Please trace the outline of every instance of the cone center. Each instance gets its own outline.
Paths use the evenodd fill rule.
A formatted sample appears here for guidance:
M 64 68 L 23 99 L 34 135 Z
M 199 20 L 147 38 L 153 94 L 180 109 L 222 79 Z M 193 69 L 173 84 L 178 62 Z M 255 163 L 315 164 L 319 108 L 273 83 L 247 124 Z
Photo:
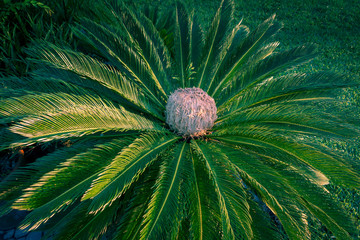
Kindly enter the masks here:
M 201 89 L 199 88 L 186 88 L 184 89 L 178 89 L 173 93 L 169 96 L 168 101 L 166 107 L 166 122 L 170 127 L 173 130 L 178 134 L 187 137 L 196 137 L 201 136 L 206 134 L 208 130 L 212 128 L 217 117 L 216 113 L 217 111 L 216 105 L 214 99 Z

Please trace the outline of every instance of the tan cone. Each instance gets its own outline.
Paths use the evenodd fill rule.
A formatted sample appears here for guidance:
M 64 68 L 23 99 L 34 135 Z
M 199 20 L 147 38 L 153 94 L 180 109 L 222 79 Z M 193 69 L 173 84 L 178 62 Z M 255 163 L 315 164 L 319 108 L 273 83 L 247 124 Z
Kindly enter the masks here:
M 169 97 L 166 107 L 166 121 L 169 126 L 180 135 L 185 136 L 190 136 L 192 137 L 205 135 L 207 131 L 212 128 L 217 117 L 216 113 L 217 111 L 216 105 L 214 99 L 201 89 L 199 88 L 186 88 L 184 89 L 178 89 L 173 93 Z

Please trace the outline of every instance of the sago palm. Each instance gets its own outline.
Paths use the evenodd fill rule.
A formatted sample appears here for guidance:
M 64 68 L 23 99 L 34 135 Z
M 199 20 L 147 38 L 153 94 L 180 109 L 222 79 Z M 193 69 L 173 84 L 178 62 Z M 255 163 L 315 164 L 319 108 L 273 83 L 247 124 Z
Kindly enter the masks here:
M 251 32 L 241 22 L 233 24 L 233 1 L 223 0 L 207 32 L 203 32 L 194 14 L 187 11 L 182 4 L 176 4 L 172 12 L 161 15 L 149 9 L 141 13 L 135 13 L 122 4 L 116 2 L 108 3 L 90 14 L 94 19 L 85 19 L 72 29 L 79 40 L 79 51 L 45 42 L 36 42 L 27 52 L 37 66 L 29 78 L 3 78 L 0 107 L 2 128 L 1 149 L 17 149 L 64 140 L 69 143 L 15 171 L 1 183 L 1 199 L 7 200 L 3 209 L 18 209 L 31 211 L 21 224 L 21 228 L 30 230 L 45 229 L 48 236 L 59 239 L 95 239 L 106 233 L 113 239 L 276 239 L 286 237 L 293 239 L 312 239 L 311 223 L 320 222 L 338 239 L 351 239 L 356 233 L 356 224 L 332 197 L 324 186 L 330 183 L 357 189 L 360 185 L 359 164 L 350 161 L 344 153 L 327 148 L 323 143 L 327 140 L 340 141 L 360 133 L 357 123 L 352 116 L 353 111 L 337 97 L 341 89 L 358 84 L 332 73 L 298 74 L 290 69 L 315 57 L 314 46 L 300 46 L 286 51 L 276 52 L 279 42 L 268 42 L 282 26 L 272 16 Z

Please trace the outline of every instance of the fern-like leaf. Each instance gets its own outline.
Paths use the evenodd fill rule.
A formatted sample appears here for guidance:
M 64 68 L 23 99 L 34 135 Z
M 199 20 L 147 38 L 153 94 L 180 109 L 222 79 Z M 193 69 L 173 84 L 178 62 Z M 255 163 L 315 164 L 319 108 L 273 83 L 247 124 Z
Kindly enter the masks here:
M 173 216 L 172 211 L 179 208 L 180 203 L 178 197 L 180 185 L 182 177 L 182 173 L 184 170 L 184 165 L 185 157 L 187 157 L 188 147 L 186 142 L 184 142 L 175 146 L 174 158 L 168 158 L 161 167 L 162 174 L 158 179 L 155 185 L 155 188 L 147 210 L 144 216 L 143 225 L 141 232 L 140 239 L 145 239 L 149 238 L 160 239 L 164 238 L 166 235 L 171 236 L 172 232 L 164 231 L 163 228 L 169 229 L 180 220 L 178 215 Z
M 151 163 L 156 157 L 160 153 L 173 144 L 178 138 L 174 136 L 160 135 L 143 135 L 126 148 L 124 148 L 118 156 L 102 171 L 81 199 L 84 200 L 92 198 L 92 201 L 89 210 L 95 213 L 102 210 L 111 204 L 123 194 L 126 190 Z

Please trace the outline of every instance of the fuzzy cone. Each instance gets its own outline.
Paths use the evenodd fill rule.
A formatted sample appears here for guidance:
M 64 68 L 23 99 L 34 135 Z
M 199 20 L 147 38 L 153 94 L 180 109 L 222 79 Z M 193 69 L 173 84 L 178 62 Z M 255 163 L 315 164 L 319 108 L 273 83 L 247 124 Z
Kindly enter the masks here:
M 178 89 L 168 97 L 168 101 L 166 107 L 166 121 L 170 128 L 176 131 L 179 135 L 186 136 L 192 136 L 190 137 L 205 135 L 207 130 L 212 128 L 217 117 L 216 113 L 217 111 L 216 105 L 214 99 L 201 89 L 193 87 L 193 88 Z

